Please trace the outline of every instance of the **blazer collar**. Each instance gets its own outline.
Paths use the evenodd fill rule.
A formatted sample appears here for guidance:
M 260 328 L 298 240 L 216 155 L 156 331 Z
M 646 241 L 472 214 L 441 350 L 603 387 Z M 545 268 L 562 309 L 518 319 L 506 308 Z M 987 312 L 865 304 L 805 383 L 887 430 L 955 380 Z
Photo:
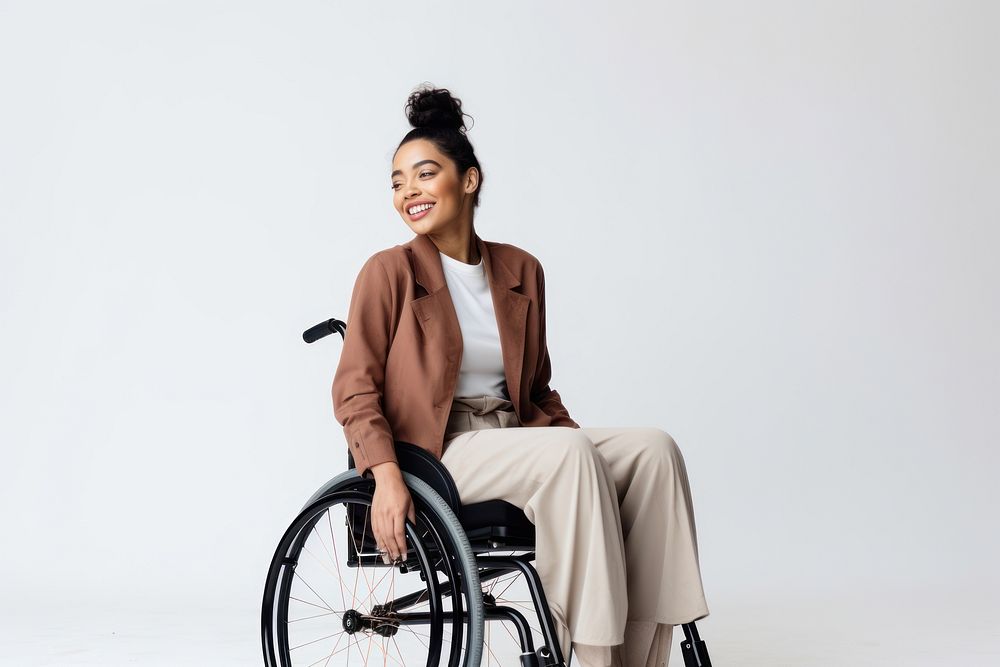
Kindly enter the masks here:
M 414 280 L 432 294 L 446 284 L 441 260 L 438 248 L 429 237 L 423 234 L 417 234 L 409 243 L 416 261 L 414 263 Z M 519 279 L 499 257 L 493 256 L 487 243 L 474 231 L 474 237 L 485 266 L 485 270 L 491 287 L 510 289 L 521 284 Z

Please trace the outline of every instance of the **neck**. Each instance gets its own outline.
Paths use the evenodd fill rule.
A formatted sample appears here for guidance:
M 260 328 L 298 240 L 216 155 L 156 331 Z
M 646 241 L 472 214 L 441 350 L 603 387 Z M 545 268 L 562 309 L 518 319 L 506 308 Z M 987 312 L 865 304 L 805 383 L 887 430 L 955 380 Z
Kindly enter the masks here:
M 473 227 L 464 227 L 453 234 L 427 234 L 441 253 L 461 262 L 472 265 L 478 264 L 481 259 Z

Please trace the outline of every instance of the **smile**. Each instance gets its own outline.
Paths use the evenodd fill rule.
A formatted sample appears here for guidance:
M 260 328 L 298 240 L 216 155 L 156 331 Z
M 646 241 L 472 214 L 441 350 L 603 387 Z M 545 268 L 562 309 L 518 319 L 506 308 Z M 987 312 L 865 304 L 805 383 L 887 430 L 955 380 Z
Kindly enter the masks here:
M 433 208 L 434 204 L 422 204 L 406 209 L 412 219 L 417 219 L 426 215 L 426 212 Z

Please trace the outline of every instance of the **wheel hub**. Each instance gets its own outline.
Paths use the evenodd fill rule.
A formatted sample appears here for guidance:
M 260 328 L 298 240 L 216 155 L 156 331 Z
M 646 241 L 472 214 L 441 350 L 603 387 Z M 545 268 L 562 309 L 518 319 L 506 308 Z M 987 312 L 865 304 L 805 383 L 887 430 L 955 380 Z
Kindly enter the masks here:
M 347 610 L 342 617 L 342 624 L 344 629 L 348 634 L 352 635 L 359 631 L 373 632 L 384 637 L 392 637 L 397 633 L 400 623 L 398 615 L 383 606 L 379 605 L 373 608 L 370 615 L 361 613 L 354 609 Z

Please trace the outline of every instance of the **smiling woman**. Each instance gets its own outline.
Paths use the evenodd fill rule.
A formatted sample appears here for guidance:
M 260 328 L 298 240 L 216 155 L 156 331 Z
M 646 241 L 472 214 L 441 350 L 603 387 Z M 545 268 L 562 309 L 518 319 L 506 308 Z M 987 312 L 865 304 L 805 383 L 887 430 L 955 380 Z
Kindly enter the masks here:
M 471 223 L 473 209 L 478 207 L 483 183 L 482 170 L 466 132 L 460 100 L 453 97 L 447 89 L 422 89 L 410 95 L 405 110 L 408 118 L 413 127 L 404 137 L 397 149 L 390 178 L 396 210 L 415 233 L 426 234 L 457 231 L 458 225 Z
M 413 504 L 396 456 L 396 441 L 411 443 L 433 454 L 451 475 L 464 504 L 499 499 L 517 506 L 535 527 L 537 570 L 554 623 L 561 655 L 568 656 L 573 645 L 583 667 L 666 664 L 674 625 L 687 624 L 709 615 L 700 576 L 692 502 L 684 460 L 674 438 L 656 427 L 580 427 L 550 384 L 552 366 L 546 339 L 545 276 L 539 259 L 513 244 L 482 240 L 474 229 L 474 214 L 483 185 L 482 171 L 467 135 L 460 101 L 445 89 L 423 88 L 409 95 L 405 113 L 413 126 L 395 150 L 390 175 L 394 208 L 416 236 L 407 243 L 375 252 L 365 263 L 355 283 L 341 356 L 332 387 L 335 417 L 343 425 L 358 473 L 376 479 L 371 508 L 371 530 L 386 562 L 406 556 L 405 518 L 413 522 Z

